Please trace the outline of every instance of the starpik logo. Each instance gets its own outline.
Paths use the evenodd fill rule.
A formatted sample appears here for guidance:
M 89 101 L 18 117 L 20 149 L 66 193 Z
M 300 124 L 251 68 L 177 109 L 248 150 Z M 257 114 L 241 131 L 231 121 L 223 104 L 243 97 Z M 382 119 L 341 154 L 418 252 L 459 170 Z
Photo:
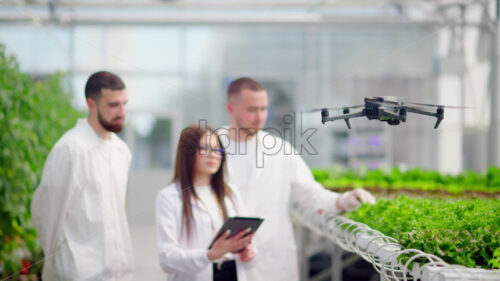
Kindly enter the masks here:
M 255 128 L 240 128 L 220 127 L 215 129 L 215 133 L 219 138 L 225 153 L 229 157 L 233 156 L 248 157 L 255 159 L 256 168 L 263 168 L 264 164 L 265 158 L 277 155 L 317 155 L 318 151 L 314 147 L 311 142 L 313 135 L 317 132 L 317 128 L 304 128 L 301 114 L 294 113 L 282 116 L 283 127 L 279 129 L 275 127 Z M 199 119 L 198 123 L 199 129 L 207 129 L 209 124 L 206 119 Z M 206 134 L 207 139 L 213 137 L 213 134 Z M 241 140 L 240 135 L 246 136 Z M 200 153 L 208 153 L 204 152 L 200 151 Z

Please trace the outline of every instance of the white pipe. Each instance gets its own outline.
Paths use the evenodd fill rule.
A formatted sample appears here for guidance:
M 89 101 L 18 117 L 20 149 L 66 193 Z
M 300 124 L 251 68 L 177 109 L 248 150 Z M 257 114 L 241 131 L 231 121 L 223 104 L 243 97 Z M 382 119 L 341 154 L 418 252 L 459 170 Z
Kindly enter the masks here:
M 108 12 L 100 14 L 93 11 L 82 12 L 62 11 L 60 10 L 56 12 L 56 21 L 54 22 L 47 10 L 31 10 L 28 12 L 22 12 L 14 13 L 0 9 L 0 22 L 27 23 L 35 21 L 42 23 L 69 24 L 186 24 L 216 24 L 239 23 L 245 24 L 249 23 L 262 24 L 313 24 L 336 25 L 445 25 L 452 24 L 449 22 L 444 22 L 438 19 L 431 19 L 415 20 L 404 17 L 350 17 L 328 16 L 315 12 L 272 12 L 268 13 L 256 12 L 235 13 L 231 14 L 223 12 L 184 12 L 180 11 L 170 12 L 153 12 L 149 13 L 141 12 L 133 12 L 125 14 L 118 12 Z
M 118 7 L 130 6 L 151 7 L 149 6 L 157 7 L 159 6 L 189 8 L 189 7 L 200 8 L 259 8 L 283 8 L 326 7 L 358 7 L 362 8 L 373 7 L 390 7 L 395 4 L 404 5 L 404 6 L 422 4 L 434 4 L 438 6 L 463 5 L 468 5 L 480 2 L 485 2 L 488 0 L 451 0 L 431 1 L 433 2 L 418 0 L 337 0 L 315 1 L 308 0 L 286 1 L 255 0 L 249 1 L 227 0 L 204 1 L 176 0 L 115 0 L 69 1 L 60 0 L 55 3 L 58 6 L 71 7 Z M 37 0 L 26 5 L 31 6 L 46 6 L 53 0 Z M 4 3 L 12 0 L 2 0 Z
M 229 0 L 202 1 L 198 0 L 191 1 L 189 0 L 94 0 L 84 1 L 60 0 L 55 2 L 55 5 L 59 7 L 156 7 L 185 8 L 284 8 L 318 8 L 325 7 L 348 8 L 387 8 L 395 5 L 408 6 L 423 4 L 427 6 L 434 5 L 437 7 L 447 7 L 461 5 L 466 5 L 488 3 L 488 0 L 436 0 L 432 1 L 412 0 L 336 0 L 314 1 L 308 0 L 286 1 L 253 0 L 251 1 Z M 54 0 L 38 0 L 26 3 L 25 1 L 15 0 L 0 0 L 3 5 L 8 4 L 20 4 L 24 6 L 46 6 Z

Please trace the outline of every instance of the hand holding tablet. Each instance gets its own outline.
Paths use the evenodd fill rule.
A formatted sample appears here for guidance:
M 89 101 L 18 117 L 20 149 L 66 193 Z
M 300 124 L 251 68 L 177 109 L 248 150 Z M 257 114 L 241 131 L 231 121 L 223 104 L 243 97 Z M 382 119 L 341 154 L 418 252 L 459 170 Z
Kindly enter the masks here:
M 229 239 L 240 233 L 242 231 L 249 229 L 248 233 L 243 235 L 242 237 L 255 233 L 263 221 L 263 218 L 251 217 L 229 217 L 225 222 L 215 236 L 208 248 L 210 249 L 218 238 L 224 234 L 225 232 L 229 230 L 229 234 L 227 239 Z

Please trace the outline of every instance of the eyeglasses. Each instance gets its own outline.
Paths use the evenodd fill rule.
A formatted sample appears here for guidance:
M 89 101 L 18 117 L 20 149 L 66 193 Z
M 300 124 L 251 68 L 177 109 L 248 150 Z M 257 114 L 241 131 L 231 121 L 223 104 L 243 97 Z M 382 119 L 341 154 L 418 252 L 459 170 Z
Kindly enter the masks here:
M 224 149 L 220 148 L 214 148 L 207 146 L 199 146 L 199 149 L 202 154 L 208 154 L 209 151 L 213 152 L 218 155 L 222 155 L 224 153 Z

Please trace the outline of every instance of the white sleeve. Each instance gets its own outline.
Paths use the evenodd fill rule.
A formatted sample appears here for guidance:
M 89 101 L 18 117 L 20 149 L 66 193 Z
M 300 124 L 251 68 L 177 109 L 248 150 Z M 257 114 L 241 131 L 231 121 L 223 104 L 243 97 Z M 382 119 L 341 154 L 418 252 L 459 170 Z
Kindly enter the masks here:
M 41 244 L 46 256 L 51 256 L 57 251 L 58 245 L 63 239 L 62 235 L 64 235 L 62 231 L 64 221 L 63 219 L 67 211 L 68 204 L 72 198 L 76 196 L 78 189 L 77 182 L 75 178 L 75 161 L 70 149 L 67 145 L 57 145 L 50 153 L 45 163 L 42 176 L 41 182 L 36 190 L 32 199 L 31 208 L 32 218 L 33 224 L 37 231 L 38 238 Z
M 156 222 L 158 245 L 158 250 L 160 265 L 164 272 L 168 273 L 183 272 L 198 272 L 206 268 L 211 263 L 207 255 L 208 249 L 184 249 L 180 243 L 181 236 L 179 238 L 181 222 L 182 215 L 176 216 L 176 210 L 182 210 L 179 205 L 182 205 L 178 197 L 172 200 L 172 196 L 165 196 L 161 191 L 157 198 L 156 211 Z
M 292 200 L 298 203 L 303 207 L 319 214 L 322 214 L 328 212 L 340 213 L 340 210 L 336 206 L 336 201 L 340 194 L 326 190 L 322 185 L 315 181 L 311 171 L 300 155 L 295 154 L 288 157 L 291 157 L 289 174 L 292 175 L 291 192 Z

